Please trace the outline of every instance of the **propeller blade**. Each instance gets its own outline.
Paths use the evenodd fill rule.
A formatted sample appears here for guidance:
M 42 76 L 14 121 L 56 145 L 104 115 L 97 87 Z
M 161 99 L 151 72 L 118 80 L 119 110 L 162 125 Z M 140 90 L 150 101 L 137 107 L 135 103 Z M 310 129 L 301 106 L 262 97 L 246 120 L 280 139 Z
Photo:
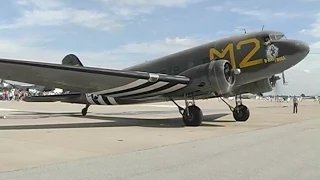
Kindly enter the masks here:
M 285 85 L 289 84 L 285 81 L 285 76 L 283 71 L 282 73 L 282 77 L 283 83 Z

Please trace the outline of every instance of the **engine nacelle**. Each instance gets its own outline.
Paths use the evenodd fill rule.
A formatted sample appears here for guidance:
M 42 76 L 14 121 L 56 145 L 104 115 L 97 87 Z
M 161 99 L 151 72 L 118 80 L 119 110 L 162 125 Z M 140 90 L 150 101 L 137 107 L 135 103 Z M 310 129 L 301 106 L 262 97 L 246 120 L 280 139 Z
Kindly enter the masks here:
M 253 94 L 260 94 L 272 91 L 273 89 L 272 84 L 271 86 L 270 78 L 266 78 L 264 79 L 247 84 L 241 86 L 232 92 L 234 94 L 252 93 Z
M 199 90 L 209 92 L 213 92 L 217 94 L 223 94 L 229 92 L 231 90 L 235 83 L 235 76 L 233 71 L 232 66 L 229 61 L 225 60 L 216 60 L 205 64 L 199 65 L 187 70 L 180 74 L 181 75 L 188 77 L 191 79 L 191 83 L 189 85 L 184 91 L 188 91 L 193 92 Z

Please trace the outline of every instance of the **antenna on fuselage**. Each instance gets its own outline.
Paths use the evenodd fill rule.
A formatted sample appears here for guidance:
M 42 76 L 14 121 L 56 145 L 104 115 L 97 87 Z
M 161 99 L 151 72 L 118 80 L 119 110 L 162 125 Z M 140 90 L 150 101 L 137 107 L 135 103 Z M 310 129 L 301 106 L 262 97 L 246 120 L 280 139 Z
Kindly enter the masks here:
M 245 34 L 247 33 L 245 28 L 242 28 L 238 30 L 243 30 Z
M 262 27 L 262 32 L 264 29 L 264 24 Z

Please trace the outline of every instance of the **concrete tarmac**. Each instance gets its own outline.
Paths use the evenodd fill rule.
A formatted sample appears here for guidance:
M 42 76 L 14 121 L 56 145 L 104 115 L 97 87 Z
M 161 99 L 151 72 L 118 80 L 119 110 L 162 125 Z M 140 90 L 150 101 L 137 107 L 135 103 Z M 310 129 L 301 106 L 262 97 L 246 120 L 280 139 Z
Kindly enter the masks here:
M 319 120 L 311 120 L 320 116 L 318 102 L 306 101 L 300 103 L 299 114 L 292 114 L 291 104 L 251 100 L 243 100 L 251 109 L 251 119 L 244 123 L 235 123 L 228 109 L 223 103 L 216 100 L 204 100 L 196 103 L 203 109 L 205 115 L 205 123 L 199 127 L 184 127 L 176 107 L 169 103 L 163 103 L 129 106 L 92 106 L 87 117 L 83 117 L 79 115 L 82 105 L 54 103 L 1 102 L 0 115 L 5 118 L 0 120 L 0 137 L 2 144 L 0 148 L 0 179 L 116 179 L 120 178 L 139 179 L 149 178 L 156 179 L 249 179 L 295 179 L 301 177 L 305 179 L 319 178 L 318 170 L 320 161 L 315 152 L 320 152 L 318 141 L 320 130 Z

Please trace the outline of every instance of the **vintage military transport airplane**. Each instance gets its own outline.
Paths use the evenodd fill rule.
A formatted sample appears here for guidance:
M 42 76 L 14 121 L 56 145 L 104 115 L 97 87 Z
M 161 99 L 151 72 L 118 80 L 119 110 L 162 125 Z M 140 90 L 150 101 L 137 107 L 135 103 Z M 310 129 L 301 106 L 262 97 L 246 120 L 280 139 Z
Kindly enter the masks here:
M 42 102 L 51 102 L 56 101 L 86 104 L 81 114 L 86 115 L 90 105 L 116 105 L 170 101 L 177 105 L 185 126 L 201 126 L 203 115 L 201 109 L 195 105 L 195 99 L 219 98 L 232 96 L 236 96 L 236 104 L 234 108 L 226 102 L 233 114 L 235 121 L 245 121 L 250 117 L 249 109 L 242 103 L 240 95 L 244 93 L 262 94 L 273 90 L 274 80 L 278 80 L 275 75 L 281 73 L 295 65 L 305 58 L 309 52 L 309 46 L 300 40 L 287 39 L 283 33 L 278 31 L 260 31 L 236 35 L 221 39 L 137 65 L 121 70 L 116 70 L 88 67 L 84 67 L 78 58 L 74 54 L 69 54 L 62 60 L 62 64 L 56 64 L 7 59 L 0 59 L 0 78 L 46 86 L 61 88 L 71 92 L 65 94 L 49 96 L 38 96 L 25 98 L 25 101 Z M 178 105 L 175 100 L 185 100 L 185 108 Z

